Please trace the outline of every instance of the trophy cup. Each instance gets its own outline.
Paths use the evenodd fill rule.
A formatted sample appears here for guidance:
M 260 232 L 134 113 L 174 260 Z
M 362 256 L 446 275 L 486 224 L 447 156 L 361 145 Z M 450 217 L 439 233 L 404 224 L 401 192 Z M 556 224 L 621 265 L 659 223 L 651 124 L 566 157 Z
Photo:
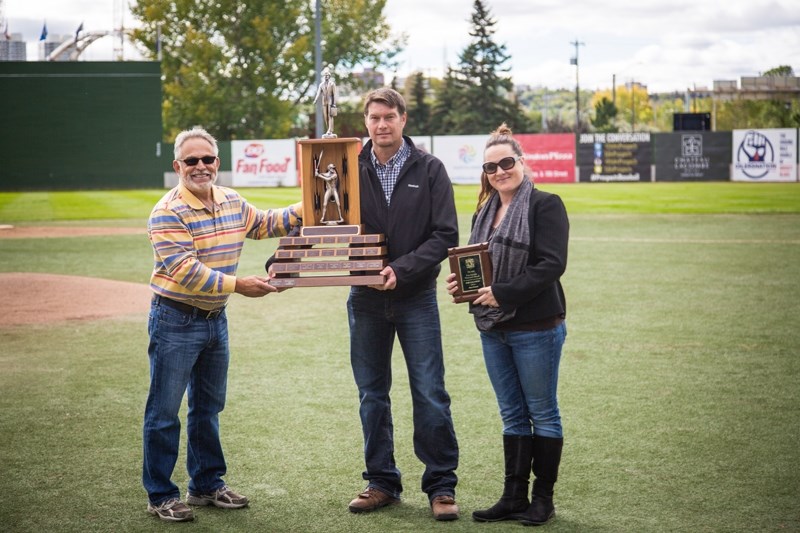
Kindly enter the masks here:
M 321 101 L 323 106 L 334 106 L 325 113 L 328 130 L 322 139 L 299 140 L 302 196 L 303 202 L 303 223 L 299 237 L 281 237 L 272 267 L 275 277 L 269 282 L 276 287 L 379 285 L 385 283 L 385 276 L 379 274 L 388 263 L 384 234 L 363 234 L 360 222 L 360 201 L 358 159 L 360 140 L 356 138 L 339 138 L 331 132 L 335 113 L 335 86 L 324 91 L 321 84 L 317 94 L 329 95 Z M 327 69 L 326 82 L 331 72 Z
M 461 247 L 448 248 L 448 258 L 451 271 L 456 276 L 457 288 L 453 296 L 455 303 L 471 302 L 479 296 L 478 289 L 491 285 L 492 281 L 492 267 L 487 242 L 483 243 Z

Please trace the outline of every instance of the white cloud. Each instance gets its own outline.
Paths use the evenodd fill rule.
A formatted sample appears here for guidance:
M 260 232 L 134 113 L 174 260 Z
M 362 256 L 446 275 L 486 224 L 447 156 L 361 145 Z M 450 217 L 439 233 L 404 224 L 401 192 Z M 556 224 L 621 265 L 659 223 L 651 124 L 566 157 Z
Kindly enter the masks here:
M 714 80 L 752 76 L 779 65 L 790 65 L 800 75 L 800 11 L 796 0 L 726 0 L 722 3 L 708 0 L 652 0 L 636 3 L 625 0 L 606 0 L 602 3 L 586 0 L 485 0 L 496 23 L 495 40 L 507 47 L 514 82 L 558 88 L 574 88 L 576 68 L 569 63 L 576 49 L 569 43 L 577 39 L 584 43 L 579 49 L 581 87 L 588 89 L 610 88 L 613 74 L 622 80 L 635 78 L 653 91 L 681 91 L 693 86 L 711 87 Z M 470 41 L 468 33 L 473 6 L 472 0 L 387 0 L 385 14 L 395 32 L 406 32 L 409 37 L 407 49 L 400 57 L 403 62 L 398 72 L 401 76 L 417 70 L 440 76 L 447 64 L 456 65 L 459 55 Z M 11 32 L 22 32 L 29 41 L 29 58 L 36 59 L 36 45 L 44 18 L 51 34 L 73 34 L 82 21 L 86 31 L 114 29 L 113 0 L 4 0 L 5 13 L 9 20 Z M 101 39 L 87 49 L 82 57 L 88 60 L 110 60 L 115 43 L 110 37 Z M 123 17 L 126 27 L 134 24 L 132 16 L 128 12 Z M 138 57 L 131 47 L 126 47 L 126 58 Z M 131 0 L 121 0 L 124 7 Z

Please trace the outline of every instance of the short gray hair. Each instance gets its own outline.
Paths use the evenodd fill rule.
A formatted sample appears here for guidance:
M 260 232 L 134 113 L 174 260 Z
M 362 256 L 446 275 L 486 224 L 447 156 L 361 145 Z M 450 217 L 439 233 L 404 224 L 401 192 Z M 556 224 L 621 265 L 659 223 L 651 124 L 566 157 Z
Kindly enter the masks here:
M 213 151 L 213 155 L 218 156 L 218 147 L 216 139 L 204 129 L 198 126 L 194 126 L 191 130 L 186 130 L 179 133 L 176 137 L 174 144 L 174 158 L 177 160 L 179 156 L 182 145 L 188 140 L 194 138 L 201 138 L 207 141 L 212 147 Z

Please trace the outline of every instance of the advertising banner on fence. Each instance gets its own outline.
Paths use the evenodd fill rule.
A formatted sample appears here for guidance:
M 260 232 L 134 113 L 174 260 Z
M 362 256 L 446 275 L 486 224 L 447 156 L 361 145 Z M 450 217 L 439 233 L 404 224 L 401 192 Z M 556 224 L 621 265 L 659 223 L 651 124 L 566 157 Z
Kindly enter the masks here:
M 687 131 L 672 133 L 657 133 L 652 135 L 654 149 L 655 181 L 730 181 L 731 143 L 731 132 L 713 132 Z
M 434 136 L 433 141 L 433 154 L 443 162 L 453 184 L 480 184 L 481 168 L 483 161 L 483 153 L 488 135 L 470 135 L 468 136 Z
M 793 182 L 798 180 L 797 161 L 797 129 L 779 129 L 734 130 L 732 138 L 733 163 L 732 168 L 732 181 L 763 182 Z
M 579 182 L 622 182 L 651 181 L 652 152 L 649 132 L 628 132 L 624 133 L 584 133 L 580 135 L 578 149 Z
M 571 133 L 563 134 L 522 134 L 513 136 L 519 142 L 523 150 L 526 164 L 531 171 L 534 182 L 540 183 L 575 182 L 575 136 Z
M 233 187 L 261 187 L 298 186 L 299 182 L 297 173 L 295 139 L 281 139 L 279 140 L 263 140 L 231 141 L 231 163 L 232 183 Z

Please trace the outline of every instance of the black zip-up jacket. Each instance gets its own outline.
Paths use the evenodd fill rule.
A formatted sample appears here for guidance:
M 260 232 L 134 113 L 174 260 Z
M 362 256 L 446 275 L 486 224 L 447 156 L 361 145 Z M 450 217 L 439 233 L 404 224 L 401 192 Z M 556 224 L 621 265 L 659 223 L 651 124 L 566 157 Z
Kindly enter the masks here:
M 566 300 L 560 280 L 566 269 L 568 252 L 569 222 L 565 206 L 559 196 L 534 188 L 531 192 L 529 214 L 530 235 L 531 239 L 527 266 L 522 273 L 507 280 L 492 280 L 492 291 L 502 310 L 506 312 L 516 309 L 516 313 L 513 318 L 497 326 L 500 329 L 525 329 L 523 325 L 557 316 L 566 316 Z M 472 221 L 473 228 L 476 218 L 474 214 Z
M 410 296 L 428 288 L 435 287 L 435 281 L 440 269 L 440 264 L 447 256 L 447 249 L 458 245 L 458 225 L 452 185 L 443 163 L 433 156 L 415 148 L 410 138 L 404 136 L 404 141 L 410 145 L 412 150 L 399 175 L 391 197 L 391 204 L 387 205 L 383 190 L 371 160 L 372 140 L 367 142 L 359 156 L 360 196 L 361 221 L 365 234 L 383 233 L 387 240 L 389 264 L 396 274 L 397 284 L 395 289 L 387 292 L 388 296 L 399 298 Z

